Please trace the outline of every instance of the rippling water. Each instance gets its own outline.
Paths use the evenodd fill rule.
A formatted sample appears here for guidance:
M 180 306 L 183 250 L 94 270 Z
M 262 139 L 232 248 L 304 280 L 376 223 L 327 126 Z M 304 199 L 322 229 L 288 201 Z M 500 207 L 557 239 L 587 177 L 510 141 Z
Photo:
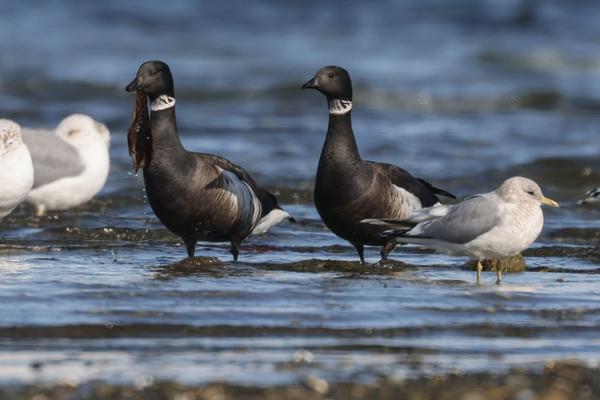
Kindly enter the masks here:
M 399 377 L 449 371 L 503 370 L 516 365 L 536 369 L 542 361 L 573 357 L 597 366 L 600 359 L 600 208 L 575 206 L 587 189 L 600 185 L 600 46 L 599 3 L 580 1 L 576 7 L 561 1 L 457 1 L 450 7 L 443 1 L 383 2 L 336 1 L 242 2 L 146 1 L 136 5 L 113 0 L 94 3 L 57 1 L 26 3 L 8 0 L 0 16 L 0 113 L 26 126 L 52 127 L 71 112 L 84 112 L 107 123 L 113 133 L 111 178 L 98 198 L 81 208 L 38 218 L 24 205 L 0 223 L 0 382 L 108 380 L 134 382 L 167 377 L 192 383 L 220 380 L 261 385 L 294 382 L 312 374 L 333 380 Z M 477 286 L 463 259 L 438 255 L 408 245 L 395 251 L 389 268 L 361 267 L 352 248 L 325 229 L 310 201 L 313 179 L 328 120 L 323 96 L 299 90 L 300 85 L 327 63 L 348 67 L 355 85 L 354 128 L 363 157 L 398 164 L 461 196 L 492 189 L 506 177 L 520 173 L 539 181 L 547 195 L 561 202 L 560 210 L 546 210 L 546 228 L 537 243 L 526 252 L 527 272 L 507 274 L 503 286 L 493 285 L 493 274 L 484 274 L 485 285 Z M 145 201 L 142 178 L 131 175 L 125 135 L 134 99 L 123 91 L 142 61 L 157 58 L 169 62 L 175 77 L 180 134 L 187 149 L 218 153 L 246 167 L 262 184 L 277 192 L 299 223 L 282 225 L 245 243 L 239 263 L 232 263 L 227 244 L 199 244 L 197 254 L 218 258 L 194 265 L 181 263 L 186 249 L 158 223 Z M 368 260 L 377 260 L 377 249 L 367 249 Z

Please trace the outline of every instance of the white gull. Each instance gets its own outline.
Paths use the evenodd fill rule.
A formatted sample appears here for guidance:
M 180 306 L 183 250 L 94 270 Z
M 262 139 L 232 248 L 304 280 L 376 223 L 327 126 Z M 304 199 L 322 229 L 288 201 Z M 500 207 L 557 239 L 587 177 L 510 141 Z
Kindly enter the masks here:
M 37 215 L 43 215 L 46 210 L 63 210 L 78 206 L 90 200 L 101 190 L 105 183 L 109 172 L 109 155 L 110 133 L 106 126 L 86 115 L 80 114 L 73 114 L 62 120 L 54 132 L 34 129 L 23 129 L 23 138 L 30 151 L 34 167 L 34 183 L 33 188 L 27 197 L 27 201 L 37 207 Z

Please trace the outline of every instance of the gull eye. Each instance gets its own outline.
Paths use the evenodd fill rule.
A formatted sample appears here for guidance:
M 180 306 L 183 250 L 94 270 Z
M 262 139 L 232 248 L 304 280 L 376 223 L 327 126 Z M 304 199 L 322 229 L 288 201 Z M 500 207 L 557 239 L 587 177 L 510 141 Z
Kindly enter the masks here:
M 78 129 L 73 129 L 71 130 L 66 134 L 70 137 L 74 136 L 76 134 L 81 130 Z
M 528 194 L 532 196 L 536 195 L 535 194 L 534 191 L 527 191 Z
M 330 72 L 328 75 L 329 78 L 332 79 L 333 79 L 335 75 L 333 74 L 335 73 Z

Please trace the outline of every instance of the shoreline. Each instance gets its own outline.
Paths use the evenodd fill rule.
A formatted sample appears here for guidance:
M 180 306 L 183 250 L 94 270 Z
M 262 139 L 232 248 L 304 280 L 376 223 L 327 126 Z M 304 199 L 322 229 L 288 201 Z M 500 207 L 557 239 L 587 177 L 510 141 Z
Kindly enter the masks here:
M 124 385 L 93 381 L 76 385 L 66 383 L 21 385 L 0 387 L 0 399 L 66 400 L 85 399 L 114 399 L 119 398 L 136 399 L 225 400 L 229 399 L 268 400 L 297 400 L 352 399 L 412 399 L 419 400 L 440 399 L 496 400 L 507 399 L 582 400 L 600 398 L 600 367 L 587 367 L 574 361 L 548 362 L 541 371 L 527 371 L 520 369 L 512 369 L 504 373 L 473 373 L 467 374 L 453 373 L 396 381 L 384 378 L 370 384 L 350 382 L 329 383 L 319 377 L 309 377 L 303 383 L 271 387 L 262 387 L 217 383 L 198 385 L 186 385 L 171 381 L 144 382 L 137 385 Z

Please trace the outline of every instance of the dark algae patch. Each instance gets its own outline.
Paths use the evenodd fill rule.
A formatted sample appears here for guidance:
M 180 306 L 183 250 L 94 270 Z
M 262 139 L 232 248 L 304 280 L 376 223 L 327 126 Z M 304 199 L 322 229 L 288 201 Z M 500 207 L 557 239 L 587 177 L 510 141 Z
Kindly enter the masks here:
M 309 259 L 296 262 L 288 263 L 265 263 L 259 266 L 259 268 L 278 270 L 284 270 L 302 272 L 344 272 L 366 274 L 384 274 L 407 269 L 414 268 L 400 261 L 391 260 L 387 260 L 382 263 L 376 263 L 370 264 L 357 261 L 346 261 L 327 259 L 329 260 L 313 259 Z

